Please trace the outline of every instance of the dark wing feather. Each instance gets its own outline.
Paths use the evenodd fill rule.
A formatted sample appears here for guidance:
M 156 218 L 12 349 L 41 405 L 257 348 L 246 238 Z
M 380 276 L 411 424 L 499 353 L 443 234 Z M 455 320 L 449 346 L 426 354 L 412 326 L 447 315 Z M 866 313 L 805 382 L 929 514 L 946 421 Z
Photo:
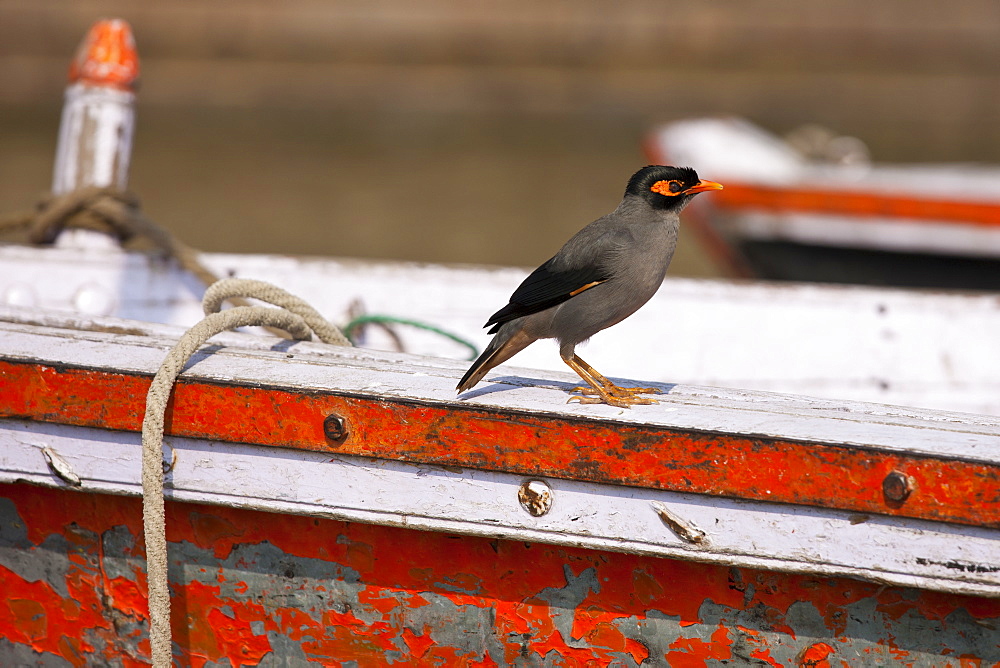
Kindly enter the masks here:
M 494 334 L 503 323 L 548 309 L 570 299 L 573 293 L 590 284 L 603 282 L 611 276 L 600 266 L 592 265 L 581 268 L 558 270 L 552 268 L 554 257 L 539 267 L 523 281 L 510 298 L 510 303 L 491 316 L 485 327 L 493 326 L 489 333 Z

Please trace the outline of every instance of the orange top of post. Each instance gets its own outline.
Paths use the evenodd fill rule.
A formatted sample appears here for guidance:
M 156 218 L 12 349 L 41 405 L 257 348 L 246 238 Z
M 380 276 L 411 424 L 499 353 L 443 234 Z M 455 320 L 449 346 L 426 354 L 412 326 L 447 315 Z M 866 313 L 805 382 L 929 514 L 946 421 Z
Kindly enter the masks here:
M 80 46 L 70 66 L 69 75 L 70 83 L 85 83 L 90 85 L 109 87 L 127 91 L 134 91 L 137 85 L 139 73 L 139 61 L 134 38 L 129 23 L 120 19 L 103 19 L 96 22 L 90 29 Z

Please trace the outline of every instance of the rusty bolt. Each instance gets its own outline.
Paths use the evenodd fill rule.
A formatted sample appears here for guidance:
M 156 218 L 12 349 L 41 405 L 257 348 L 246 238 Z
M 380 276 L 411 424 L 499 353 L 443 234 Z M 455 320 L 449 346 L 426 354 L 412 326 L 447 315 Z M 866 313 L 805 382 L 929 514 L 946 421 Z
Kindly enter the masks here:
M 896 504 L 900 504 L 906 500 L 913 490 L 913 484 L 911 478 L 903 473 L 898 471 L 892 471 L 883 479 L 882 487 L 885 498 L 888 503 Z
M 332 413 L 324 419 L 323 427 L 325 436 L 329 439 L 335 441 L 339 441 L 345 438 L 348 432 L 346 421 L 341 417 Z
M 518 490 L 518 498 L 520 503 L 528 513 L 535 517 L 541 516 L 547 513 L 551 508 L 553 500 L 553 494 L 551 489 L 547 483 L 541 480 L 535 479 L 525 481 L 521 484 Z

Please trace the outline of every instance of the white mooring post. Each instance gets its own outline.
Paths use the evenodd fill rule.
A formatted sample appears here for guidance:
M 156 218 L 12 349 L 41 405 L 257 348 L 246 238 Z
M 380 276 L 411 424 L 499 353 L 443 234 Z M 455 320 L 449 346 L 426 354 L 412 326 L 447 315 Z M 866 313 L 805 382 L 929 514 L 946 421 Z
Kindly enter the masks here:
M 138 55 L 129 23 L 119 19 L 102 19 L 93 25 L 77 51 L 69 70 L 69 84 L 66 90 L 55 161 L 52 188 L 53 195 L 60 195 L 86 186 L 113 187 L 124 190 L 127 185 L 135 118 L 135 92 L 139 70 Z M 60 235 L 57 244 L 61 246 L 108 248 L 117 244 L 107 235 L 89 230 L 67 230 Z

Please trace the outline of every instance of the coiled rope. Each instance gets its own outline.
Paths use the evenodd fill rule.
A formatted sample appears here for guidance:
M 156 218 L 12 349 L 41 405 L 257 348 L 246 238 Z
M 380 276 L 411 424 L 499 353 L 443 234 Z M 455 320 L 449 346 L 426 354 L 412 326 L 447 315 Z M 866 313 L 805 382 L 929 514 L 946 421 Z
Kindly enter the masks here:
M 63 230 L 73 228 L 90 230 L 111 235 L 122 245 L 134 240 L 144 241 L 165 256 L 174 258 L 182 269 L 192 274 L 206 287 L 216 284 L 220 277 L 202 263 L 198 251 L 183 242 L 143 213 L 138 198 L 132 193 L 109 187 L 88 186 L 59 195 L 45 195 L 33 208 L 0 217 L 0 233 L 23 232 L 28 242 L 35 245 L 52 245 Z M 234 297 L 229 300 L 236 306 L 250 306 L 250 302 L 240 297 Z M 278 327 L 269 328 L 270 333 L 281 335 Z
M 165 228 L 157 224 L 142 212 L 139 200 L 134 194 L 109 187 L 88 186 L 59 195 L 48 195 L 42 198 L 33 209 L 18 212 L 0 217 L 0 232 L 24 232 L 29 243 L 39 245 L 52 245 L 63 230 L 69 228 L 87 229 L 105 233 L 115 237 L 121 245 L 134 239 L 145 240 L 161 253 L 175 258 L 182 267 L 193 274 L 207 286 L 216 282 L 218 277 L 200 262 L 197 251 L 180 241 Z
M 344 335 L 304 301 L 269 283 L 246 279 L 225 279 L 210 286 L 203 299 L 205 318 L 186 332 L 167 355 L 156 374 L 147 393 L 146 409 L 142 429 L 142 466 L 143 518 L 149 593 L 151 651 L 154 668 L 168 668 L 172 665 L 168 568 L 163 489 L 163 445 L 164 415 L 174 383 L 194 352 L 211 337 L 223 331 L 240 327 L 267 325 L 287 332 L 296 340 L 309 340 L 314 333 L 321 341 L 334 345 L 351 345 Z M 247 297 L 261 300 L 279 307 L 242 306 L 220 311 L 223 301 Z

